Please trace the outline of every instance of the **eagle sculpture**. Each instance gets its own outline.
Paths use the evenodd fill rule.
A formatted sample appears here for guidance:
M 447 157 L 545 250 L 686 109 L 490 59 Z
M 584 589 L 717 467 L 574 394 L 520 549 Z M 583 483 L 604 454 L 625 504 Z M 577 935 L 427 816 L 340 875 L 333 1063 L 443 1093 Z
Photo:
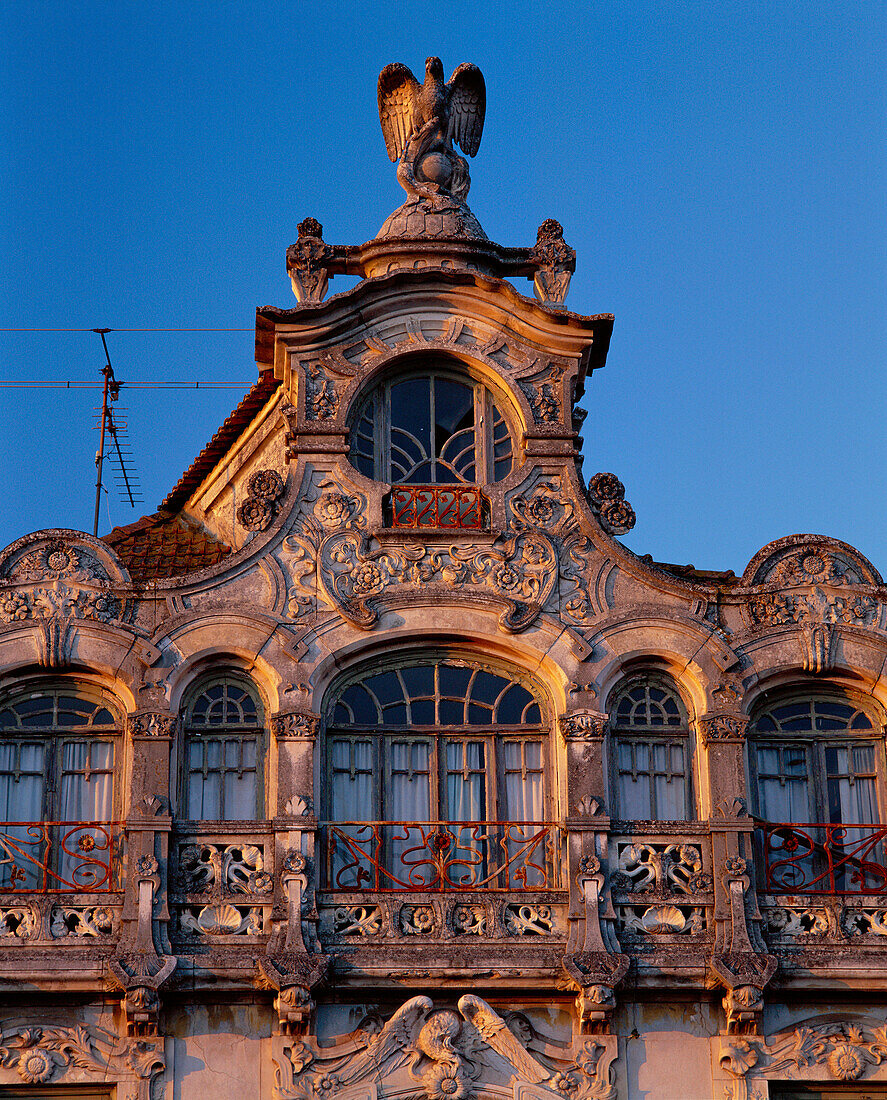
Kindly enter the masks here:
M 398 177 L 408 192 L 415 190 L 428 196 L 434 193 L 449 192 L 461 202 L 468 185 L 467 164 L 453 151 L 453 142 L 472 158 L 479 148 L 485 114 L 486 94 L 483 76 L 475 65 L 466 62 L 458 66 L 448 82 L 444 83 L 442 62 L 437 56 L 426 59 L 425 81 L 420 84 L 408 67 L 400 63 L 388 64 L 379 75 L 378 100 L 380 120 L 388 154 L 392 162 L 400 160 Z

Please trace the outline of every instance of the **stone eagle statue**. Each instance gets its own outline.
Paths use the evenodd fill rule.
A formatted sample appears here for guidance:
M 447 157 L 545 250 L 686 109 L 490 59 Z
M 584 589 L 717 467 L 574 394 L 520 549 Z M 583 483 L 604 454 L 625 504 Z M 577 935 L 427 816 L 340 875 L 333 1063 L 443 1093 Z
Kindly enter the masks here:
M 426 59 L 425 81 L 420 84 L 408 67 L 400 63 L 388 64 L 379 75 L 378 100 L 380 120 L 388 154 L 392 162 L 399 160 L 398 178 L 409 194 L 418 194 L 430 199 L 446 193 L 462 203 L 470 184 L 466 163 L 453 149 L 454 142 L 469 156 L 473 157 L 478 150 L 482 134 L 486 102 L 485 82 L 480 71 L 474 64 L 464 63 L 458 66 L 448 82 L 444 83 L 442 62 L 437 56 Z

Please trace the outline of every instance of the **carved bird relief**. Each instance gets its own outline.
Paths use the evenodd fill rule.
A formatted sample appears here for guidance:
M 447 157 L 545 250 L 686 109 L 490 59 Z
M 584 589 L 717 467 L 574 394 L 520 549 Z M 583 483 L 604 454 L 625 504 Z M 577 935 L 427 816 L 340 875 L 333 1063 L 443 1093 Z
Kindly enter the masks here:
M 408 193 L 415 190 L 429 198 L 440 192 L 450 193 L 459 201 L 463 200 L 469 184 L 466 163 L 453 151 L 453 142 L 472 158 L 479 148 L 485 114 L 486 94 L 483 76 L 474 64 L 464 63 L 457 67 L 448 82 L 444 84 L 442 63 L 438 57 L 428 57 L 424 82 L 420 84 L 408 67 L 400 63 L 388 64 L 379 75 L 378 100 L 380 120 L 388 154 L 392 162 L 401 160 L 398 177 Z

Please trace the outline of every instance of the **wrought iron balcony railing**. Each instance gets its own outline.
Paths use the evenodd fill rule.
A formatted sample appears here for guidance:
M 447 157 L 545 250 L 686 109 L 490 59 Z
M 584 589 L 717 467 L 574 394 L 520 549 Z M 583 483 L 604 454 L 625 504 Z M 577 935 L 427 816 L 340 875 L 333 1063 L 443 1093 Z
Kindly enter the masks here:
M 834 895 L 887 893 L 887 860 L 885 856 L 887 826 L 868 824 L 836 823 L 768 823 L 758 825 L 762 841 L 764 864 L 764 892 L 778 894 L 825 894 Z
M 480 488 L 471 487 L 397 486 L 391 492 L 391 526 L 398 528 L 435 528 L 480 530 L 484 524 L 484 501 Z
M 87 893 L 107 893 L 120 889 L 120 867 L 123 835 L 121 822 L 4 822 L 0 823 L 0 891 L 9 894 Z
M 525 822 L 327 822 L 320 826 L 326 891 L 449 891 L 482 890 L 539 891 L 561 888 L 560 871 L 562 852 L 560 829 L 553 823 Z

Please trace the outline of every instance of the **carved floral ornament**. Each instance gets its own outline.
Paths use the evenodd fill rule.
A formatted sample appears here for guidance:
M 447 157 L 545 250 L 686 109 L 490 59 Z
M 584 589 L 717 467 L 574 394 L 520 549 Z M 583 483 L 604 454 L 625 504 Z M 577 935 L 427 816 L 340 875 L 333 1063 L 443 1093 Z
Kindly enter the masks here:
M 558 576 L 558 553 L 550 538 L 540 532 L 522 532 L 512 537 L 496 539 L 490 546 L 453 546 L 437 551 L 417 542 L 388 546 L 351 528 L 325 536 L 317 549 L 315 567 L 313 540 L 305 535 L 291 535 L 283 545 L 305 567 L 291 596 L 291 612 L 296 618 L 314 597 L 314 591 L 304 584 L 304 575 L 315 570 L 327 603 L 355 626 L 370 630 L 379 618 L 378 601 L 387 596 L 396 596 L 400 587 L 438 585 L 442 588 L 495 597 L 506 602 L 507 608 L 500 617 L 500 627 L 511 634 L 526 629 L 534 622 L 554 589 Z
M 755 1083 L 764 1080 L 793 1081 L 821 1081 L 825 1076 L 840 1082 L 887 1080 L 887 1027 L 840 1023 L 827 1023 L 798 1027 L 771 1037 L 738 1039 L 722 1045 L 719 1061 L 723 1070 L 730 1078 L 727 1094 L 728 1100 L 755 1100 L 763 1095 Z
M 703 745 L 707 746 L 712 743 L 725 743 L 729 742 L 742 743 L 745 739 L 749 721 L 748 716 L 738 713 L 716 713 L 702 716 L 697 721 L 699 736 Z
M 602 741 L 607 732 L 609 719 L 606 714 L 588 710 L 584 710 L 561 716 L 558 721 L 560 730 L 564 739 L 568 741 Z
M 881 578 L 869 563 L 852 548 L 836 541 L 794 536 L 764 548 L 750 563 L 744 574 L 743 583 L 759 590 L 749 597 L 746 607 L 747 618 L 753 626 L 796 624 L 811 626 L 818 624 L 841 624 L 869 627 L 876 621 L 881 608 L 871 589 L 881 584 Z M 814 638 L 814 652 L 805 660 L 811 671 L 824 671 L 828 664 L 828 655 Z M 869 591 L 852 591 L 864 587 Z
M 237 510 L 237 518 L 241 525 L 251 531 L 262 531 L 270 525 L 279 508 L 279 501 L 285 490 L 284 479 L 274 470 L 267 469 L 254 472 L 247 481 L 247 495 Z
M 636 520 L 635 514 L 629 503 L 624 499 L 625 489 L 620 480 L 613 473 L 597 473 L 590 480 L 588 486 L 588 498 L 593 510 L 606 531 L 613 535 L 625 534 L 635 526 Z
M 12 1081 L 11 1071 L 27 1085 L 40 1085 L 65 1081 L 127 1084 L 137 1089 L 139 1100 L 150 1100 L 152 1079 L 165 1069 L 162 1040 L 135 1038 L 120 1039 L 107 1030 L 80 1025 L 72 1028 L 52 1026 L 21 1026 L 5 1027 L 0 1033 L 0 1081 Z
M 320 716 L 312 712 L 304 711 L 294 711 L 277 715 L 271 718 L 271 728 L 274 735 L 278 740 L 290 739 L 299 740 L 315 740 L 319 731 L 320 721 Z
M 612 1066 L 617 1051 L 612 1037 L 582 1038 L 570 1050 L 546 1039 L 522 1013 L 512 1012 L 503 1017 L 477 996 L 465 995 L 459 999 L 457 1009 L 437 1008 L 428 997 L 416 996 L 401 1006 L 386 1023 L 376 1012 L 365 1017 L 355 1032 L 321 1048 L 313 1039 L 275 1040 L 272 1056 L 275 1064 L 275 1092 L 278 1100 L 314 1100 L 318 1097 L 367 1098 L 370 1084 L 377 1086 L 379 1096 L 421 1095 L 431 1100 L 474 1100 L 487 1087 L 536 1100 L 545 1096 L 568 1097 L 572 1100 L 616 1100 Z

